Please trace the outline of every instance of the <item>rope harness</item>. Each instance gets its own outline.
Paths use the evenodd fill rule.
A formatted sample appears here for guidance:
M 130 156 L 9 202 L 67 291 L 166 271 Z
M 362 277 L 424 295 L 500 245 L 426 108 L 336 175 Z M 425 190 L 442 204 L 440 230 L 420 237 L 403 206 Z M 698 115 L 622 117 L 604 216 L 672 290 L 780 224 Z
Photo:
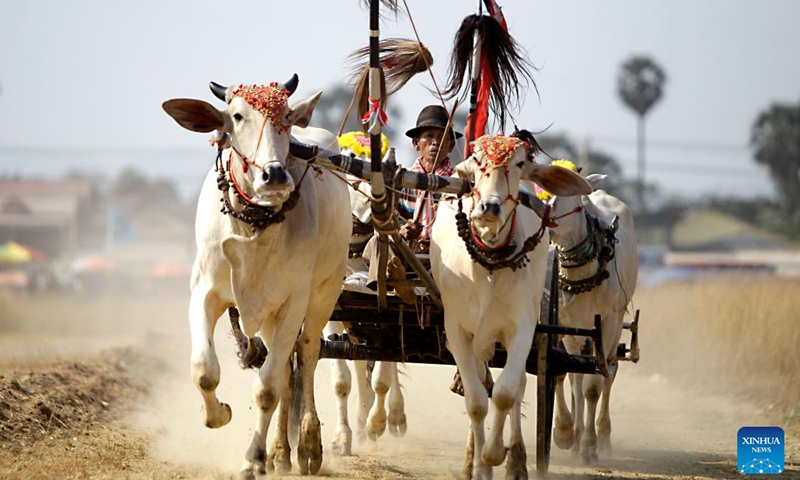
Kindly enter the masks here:
M 216 158 L 217 185 L 222 194 L 220 201 L 223 205 L 220 212 L 248 224 L 254 228 L 254 232 L 265 229 L 271 225 L 280 223 L 285 220 L 285 214 L 290 211 L 298 204 L 300 196 L 300 188 L 313 160 L 309 160 L 305 170 L 295 189 L 290 194 L 288 199 L 278 208 L 266 207 L 253 202 L 251 198 L 243 192 L 231 168 L 234 150 L 243 162 L 243 171 L 247 171 L 247 164 L 257 166 L 254 162 L 250 161 L 233 147 L 226 166 L 222 158 L 223 146 L 225 142 L 220 142 Z M 231 189 L 243 208 L 235 209 L 230 198 Z
M 606 267 L 607 263 L 614 258 L 616 239 L 615 234 L 618 229 L 619 217 L 615 216 L 610 226 L 604 226 L 598 218 L 591 216 L 584 210 L 587 228 L 587 236 L 575 246 L 567 249 L 558 246 L 556 250 L 559 267 L 558 277 L 559 281 L 559 288 L 563 291 L 575 294 L 585 293 L 591 291 L 603 283 L 610 275 Z M 584 279 L 574 280 L 568 278 L 570 270 L 586 265 L 595 260 L 599 263 L 597 271 L 593 276 Z
M 515 271 L 526 266 L 529 261 L 527 254 L 537 247 L 549 223 L 544 219 L 539 230 L 524 241 L 521 248 L 516 253 L 517 245 L 513 238 L 515 226 L 516 210 L 512 215 L 512 227 L 507 239 L 501 246 L 494 248 L 487 246 L 475 235 L 472 222 L 463 211 L 462 201 L 459 197 L 458 204 L 458 211 L 455 216 L 459 236 L 464 242 L 471 259 L 485 268 L 490 272 L 506 268 L 510 268 Z M 549 214 L 549 204 L 545 209 Z

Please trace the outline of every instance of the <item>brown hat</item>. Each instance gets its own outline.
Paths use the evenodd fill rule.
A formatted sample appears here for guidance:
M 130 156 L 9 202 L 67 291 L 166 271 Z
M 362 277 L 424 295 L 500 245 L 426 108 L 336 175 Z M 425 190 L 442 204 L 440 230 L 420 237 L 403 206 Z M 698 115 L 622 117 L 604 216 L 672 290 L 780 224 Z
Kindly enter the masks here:
M 447 127 L 448 119 L 448 114 L 444 107 L 437 105 L 430 105 L 423 108 L 419 114 L 415 127 L 406 132 L 406 136 L 417 139 L 421 131 L 427 128 L 439 128 L 443 130 Z M 463 136 L 461 133 L 453 130 L 455 137 L 459 138 Z

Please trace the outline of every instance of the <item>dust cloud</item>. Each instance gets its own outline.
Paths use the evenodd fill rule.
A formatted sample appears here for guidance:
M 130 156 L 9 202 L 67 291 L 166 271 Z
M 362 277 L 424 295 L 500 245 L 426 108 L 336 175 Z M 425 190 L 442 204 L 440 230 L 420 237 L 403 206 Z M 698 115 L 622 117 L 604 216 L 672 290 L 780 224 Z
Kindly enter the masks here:
M 768 393 L 734 388 L 743 381 L 720 373 L 731 351 L 712 341 L 707 326 L 712 320 L 695 293 L 696 287 L 640 289 L 633 301 L 642 312 L 640 330 L 642 360 L 639 364 L 622 363 L 611 396 L 611 409 L 613 454 L 596 465 L 582 467 L 571 454 L 553 447 L 550 477 L 559 479 L 614 478 L 684 479 L 693 478 L 727 479 L 736 477 L 736 433 L 742 425 L 780 425 L 787 417 Z M 210 479 L 237 473 L 254 429 L 255 415 L 251 391 L 256 372 L 239 368 L 226 316 L 220 319 L 214 339 L 223 371 L 218 396 L 233 407 L 232 423 L 216 431 L 204 428 L 200 396 L 189 377 L 188 291 L 182 287 L 141 293 L 116 293 L 105 295 L 2 297 L 0 316 L 0 370 L 66 358 L 96 355 L 106 348 L 121 345 L 137 347 L 144 355 L 157 359 L 155 368 L 144 373 L 153 387 L 125 421 L 148 434 L 153 458 L 205 469 Z M 468 423 L 462 398 L 448 391 L 455 367 L 408 364 L 402 367 L 401 379 L 409 428 L 403 439 L 386 434 L 375 443 L 353 444 L 353 457 L 333 457 L 329 447 L 336 430 L 336 408 L 330 383 L 330 362 L 322 359 L 318 366 L 315 381 L 317 406 L 323 428 L 324 476 L 359 479 L 456 478 L 462 466 Z M 535 474 L 536 377 L 528 376 L 523 425 L 530 475 Z M 796 441 L 787 443 L 786 462 L 800 460 Z M 350 425 L 355 428 L 355 387 L 350 398 Z M 730 322 L 730 314 L 725 311 L 724 320 Z M 795 438 L 786 425 L 788 438 Z

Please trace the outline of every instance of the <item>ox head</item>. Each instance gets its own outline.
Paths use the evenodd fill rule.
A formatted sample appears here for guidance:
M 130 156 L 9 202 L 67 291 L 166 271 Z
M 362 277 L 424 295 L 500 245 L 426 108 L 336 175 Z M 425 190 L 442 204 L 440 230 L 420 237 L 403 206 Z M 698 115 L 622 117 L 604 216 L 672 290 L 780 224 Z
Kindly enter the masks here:
M 235 154 L 231 156 L 230 169 L 240 189 L 256 204 L 267 207 L 280 207 L 295 188 L 294 181 L 287 171 L 287 160 L 289 156 L 291 126 L 307 127 L 313 111 L 321 95 L 321 91 L 310 98 L 289 106 L 288 98 L 297 88 L 299 78 L 295 75 L 284 84 L 274 82 L 268 85 L 239 85 L 227 87 L 211 82 L 210 87 L 215 96 L 227 104 L 226 109 L 220 111 L 205 101 L 190 99 L 172 99 L 163 104 L 164 110 L 184 128 L 197 132 L 210 132 L 215 130 L 227 134 Z
M 585 217 L 581 213 L 584 208 L 583 196 L 568 196 L 555 194 L 547 189 L 542 189 L 537 186 L 536 191 L 537 196 L 550 204 L 551 216 L 555 221 L 555 225 L 549 228 L 552 241 L 557 244 L 567 241 L 577 242 L 581 240 L 580 236 L 584 234 Z M 585 181 L 593 191 L 599 186 L 607 175 L 592 174 L 585 177 Z M 575 164 L 565 160 L 557 160 L 550 166 L 557 166 L 572 171 L 576 170 Z
M 581 195 L 591 193 L 591 188 L 585 180 L 575 173 L 561 167 L 539 165 L 534 162 L 529 143 L 512 136 L 495 135 L 481 137 L 475 141 L 473 155 L 456 168 L 458 174 L 461 179 L 471 182 L 475 199 L 470 217 L 476 232 L 483 240 L 493 243 L 509 220 L 517 203 L 521 180 L 529 180 L 561 195 Z

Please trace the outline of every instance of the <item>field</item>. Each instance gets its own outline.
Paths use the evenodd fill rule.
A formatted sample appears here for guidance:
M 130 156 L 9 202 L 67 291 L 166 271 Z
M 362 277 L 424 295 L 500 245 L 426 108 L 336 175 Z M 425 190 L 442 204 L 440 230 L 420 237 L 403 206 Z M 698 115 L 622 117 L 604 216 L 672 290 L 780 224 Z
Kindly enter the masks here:
M 216 341 L 223 368 L 219 396 L 233 406 L 234 420 L 226 428 L 211 431 L 202 426 L 199 397 L 188 377 L 189 342 L 186 312 L 188 297 L 185 288 L 151 295 L 61 296 L 0 296 L 0 478 L 234 478 L 255 422 L 251 398 L 252 372 L 238 370 L 225 318 L 217 331 Z M 787 431 L 787 475 L 800 475 L 797 465 L 800 460 L 800 329 L 796 328 L 800 283 L 763 276 L 705 278 L 638 290 L 633 302 L 641 311 L 641 363 L 622 365 L 612 396 L 613 456 L 592 467 L 579 466 L 569 454 L 554 449 L 550 479 L 629 478 L 656 479 L 736 479 L 736 431 L 743 425 L 780 425 Z M 326 451 L 323 477 L 369 479 L 403 479 L 454 478 L 460 469 L 468 422 L 461 399 L 447 391 L 454 368 L 413 365 L 405 366 L 403 380 L 409 429 L 405 438 L 381 438 L 376 445 L 355 445 L 353 457 L 333 458 L 326 446 L 333 436 L 335 413 L 330 392 L 328 361 L 319 362 L 316 389 Z M 530 376 L 524 425 L 531 476 L 535 459 L 535 383 Z

